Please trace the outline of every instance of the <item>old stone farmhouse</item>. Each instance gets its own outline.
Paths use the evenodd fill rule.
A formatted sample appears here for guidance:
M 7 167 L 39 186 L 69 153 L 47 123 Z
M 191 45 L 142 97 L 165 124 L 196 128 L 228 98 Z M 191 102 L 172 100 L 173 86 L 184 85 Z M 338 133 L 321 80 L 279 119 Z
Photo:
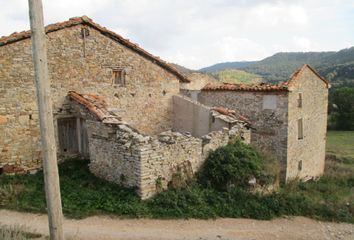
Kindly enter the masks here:
M 274 154 L 280 162 L 281 177 L 284 182 L 295 178 L 304 179 L 316 177 L 323 174 L 325 161 L 325 152 L 327 117 L 328 93 L 329 83 L 324 79 L 313 69 L 309 65 L 305 65 L 295 72 L 288 81 L 277 85 L 262 84 L 253 86 L 225 84 L 220 85 L 216 84 L 208 84 L 198 93 L 198 98 L 201 103 L 212 106 L 218 105 L 237 110 L 241 114 L 249 119 L 253 127 L 251 139 L 252 143 L 265 152 Z
M 46 27 L 49 72 L 50 76 L 58 153 L 61 157 L 80 156 L 91 159 L 90 169 L 94 174 L 109 180 L 131 187 L 136 187 L 143 198 L 150 196 L 160 188 L 165 188 L 173 179 L 173 174 L 180 172 L 190 175 L 197 171 L 208 151 L 228 142 L 229 137 L 240 134 L 245 140 L 249 139 L 249 131 L 246 127 L 247 123 L 238 119 L 232 112 L 207 107 L 179 95 L 180 82 L 190 82 L 174 68 L 165 62 L 142 49 L 137 45 L 97 24 L 87 17 L 78 17 Z M 38 114 L 36 103 L 30 32 L 26 31 L 0 38 L 0 172 L 21 172 L 34 170 L 41 167 L 41 153 Z M 180 104 L 188 105 L 191 111 L 198 111 L 201 115 L 180 115 L 178 124 L 174 129 L 174 116 L 184 111 Z M 184 130 L 190 132 L 172 133 L 171 129 Z M 207 127 L 200 128 L 199 121 Z M 188 125 L 188 121 L 192 121 L 194 125 Z M 175 102 L 179 107 L 173 108 Z M 212 118 L 219 119 L 212 122 Z
M 191 178 L 201 165 L 210 151 L 228 143 L 230 139 L 240 138 L 247 143 L 251 142 L 261 149 L 271 153 L 280 160 L 283 179 L 315 177 L 323 174 L 327 108 L 328 83 L 310 67 L 306 65 L 294 74 L 288 82 L 273 86 L 268 85 L 248 86 L 210 83 L 206 80 L 203 84 L 192 82 L 169 64 L 145 51 L 136 44 L 101 26 L 85 16 L 46 26 L 49 72 L 50 76 L 57 147 L 60 159 L 71 157 L 90 158 L 90 171 L 97 176 L 128 187 L 135 187 L 142 198 L 147 198 L 170 185 L 183 184 L 184 180 Z M 30 32 L 26 31 L 0 38 L 0 173 L 30 172 L 41 167 L 41 154 L 38 112 L 36 103 Z

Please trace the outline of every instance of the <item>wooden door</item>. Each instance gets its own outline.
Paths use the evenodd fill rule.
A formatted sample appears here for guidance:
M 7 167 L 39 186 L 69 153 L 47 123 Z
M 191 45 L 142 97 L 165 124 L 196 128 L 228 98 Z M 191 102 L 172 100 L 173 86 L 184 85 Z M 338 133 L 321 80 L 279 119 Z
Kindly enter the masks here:
M 63 119 L 58 119 L 58 132 L 59 142 L 60 152 L 63 154 L 78 154 L 79 152 L 78 142 L 77 129 L 77 125 L 76 118 L 61 118 Z

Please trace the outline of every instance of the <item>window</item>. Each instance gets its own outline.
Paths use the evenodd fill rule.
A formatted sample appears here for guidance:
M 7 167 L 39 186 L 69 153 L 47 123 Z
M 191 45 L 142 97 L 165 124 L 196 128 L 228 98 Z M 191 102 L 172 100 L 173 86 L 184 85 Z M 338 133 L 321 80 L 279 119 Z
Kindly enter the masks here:
M 275 95 L 264 95 L 263 98 L 263 109 L 276 109 L 277 101 L 277 99 Z
M 302 161 L 301 159 L 298 163 L 298 171 L 301 171 L 302 169 Z
M 302 106 L 302 93 L 299 93 L 298 96 L 298 100 L 297 98 L 298 102 L 298 107 L 301 108 Z
M 304 120 L 300 119 L 298 121 L 298 137 L 299 141 L 301 139 L 303 139 L 303 121 Z
M 125 86 L 125 76 L 126 74 L 124 70 L 122 69 L 115 69 L 112 71 L 113 75 L 113 83 L 114 85 Z
M 81 34 L 82 38 L 88 37 L 90 34 L 89 29 L 85 28 L 82 28 L 81 30 Z

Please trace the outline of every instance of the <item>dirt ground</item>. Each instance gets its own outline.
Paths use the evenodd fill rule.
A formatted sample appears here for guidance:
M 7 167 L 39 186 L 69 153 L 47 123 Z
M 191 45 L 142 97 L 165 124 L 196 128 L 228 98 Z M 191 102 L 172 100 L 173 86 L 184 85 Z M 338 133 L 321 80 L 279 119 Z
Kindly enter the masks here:
M 102 216 L 97 216 L 79 220 L 65 219 L 64 224 L 65 235 L 71 239 L 94 240 L 133 240 L 137 239 L 142 240 L 183 240 L 254 240 L 283 239 L 290 240 L 294 239 L 313 240 L 343 240 L 354 240 L 354 225 L 345 223 L 335 223 L 321 222 L 302 217 L 284 218 L 280 218 L 269 221 L 264 221 L 244 219 L 188 220 L 163 220 L 141 219 L 121 219 L 116 217 Z M 24 225 L 29 229 L 38 233 L 48 235 L 47 215 L 23 213 L 5 210 L 0 210 L 0 224 L 9 225 Z

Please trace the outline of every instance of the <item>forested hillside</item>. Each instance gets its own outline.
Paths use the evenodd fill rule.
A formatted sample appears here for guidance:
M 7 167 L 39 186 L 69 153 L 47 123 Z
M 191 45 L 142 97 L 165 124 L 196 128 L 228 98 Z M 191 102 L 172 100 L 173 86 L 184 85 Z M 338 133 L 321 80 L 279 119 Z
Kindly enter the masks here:
M 256 62 L 235 62 L 221 63 L 205 68 L 199 70 L 203 72 L 216 72 L 228 69 L 239 69 L 244 71 L 262 76 L 265 81 L 272 82 L 286 81 L 294 71 L 306 63 L 314 67 L 320 74 L 331 82 L 332 86 L 354 86 L 354 47 L 353 47 L 336 52 L 310 52 L 278 53 L 272 56 Z

